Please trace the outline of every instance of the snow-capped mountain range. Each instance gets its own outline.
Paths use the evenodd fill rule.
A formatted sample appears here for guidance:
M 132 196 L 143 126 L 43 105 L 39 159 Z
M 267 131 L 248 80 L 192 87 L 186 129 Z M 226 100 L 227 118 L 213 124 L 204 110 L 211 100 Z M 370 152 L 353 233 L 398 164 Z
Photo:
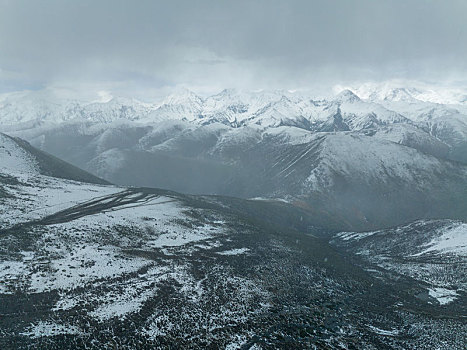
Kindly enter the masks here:
M 269 126 L 285 125 L 289 123 L 298 124 L 302 121 L 311 124 L 326 120 L 338 112 L 349 119 L 351 129 L 364 127 L 366 122 L 376 122 L 383 123 L 404 121 L 404 117 L 412 120 L 421 121 L 428 120 L 440 115 L 462 113 L 467 112 L 467 92 L 461 94 L 455 99 L 451 96 L 445 98 L 445 103 L 440 103 L 443 97 L 433 98 L 425 98 L 430 92 L 422 92 L 413 88 L 389 88 L 385 86 L 380 89 L 364 86 L 354 89 L 337 88 L 338 94 L 327 98 L 318 98 L 304 92 L 283 90 L 269 91 L 245 91 L 228 89 L 208 97 L 202 97 L 187 89 L 179 89 L 174 93 L 161 101 L 153 103 L 147 103 L 134 99 L 115 97 L 105 102 L 76 100 L 61 97 L 51 90 L 27 91 L 0 95 L 0 118 L 2 126 L 14 125 L 35 122 L 59 123 L 71 120 L 84 120 L 96 122 L 109 122 L 121 119 L 145 122 L 156 122 L 170 119 L 195 121 L 202 124 L 218 122 L 235 126 L 254 124 Z
M 317 99 L 302 92 L 292 91 L 242 91 L 227 89 L 217 94 L 203 98 L 188 90 L 182 89 L 157 103 L 146 103 L 133 99 L 115 97 L 105 102 L 89 102 L 60 97 L 52 91 L 43 90 L 31 92 L 22 92 L 0 95 L 0 131 L 15 132 L 22 130 L 24 134 L 39 127 L 54 127 L 69 122 L 104 124 L 119 122 L 136 122 L 142 124 L 151 124 L 169 121 L 186 121 L 194 125 L 222 124 L 232 128 L 249 126 L 265 128 L 284 126 L 291 126 L 314 132 L 328 132 L 370 129 L 399 124 L 416 126 L 415 134 L 425 133 L 423 137 L 432 136 L 450 147 L 451 159 L 467 161 L 466 149 L 467 131 L 467 92 L 463 95 L 458 91 L 456 100 L 451 93 L 446 99 L 449 104 L 432 103 L 427 98 L 433 91 L 422 92 L 414 88 L 363 85 L 352 90 L 337 88 L 338 95 L 327 98 Z M 407 137 L 393 135 L 391 139 Z M 402 129 L 398 128 L 399 133 L 406 134 Z
M 232 128 L 246 127 L 274 128 L 281 126 L 290 126 L 313 132 L 353 131 L 383 127 L 399 124 L 415 126 L 417 134 L 423 133 L 432 136 L 450 147 L 451 159 L 467 161 L 466 151 L 467 129 L 467 103 L 464 95 L 458 93 L 456 104 L 452 104 L 454 97 L 450 95 L 446 100 L 449 104 L 432 103 L 425 96 L 434 92 L 421 92 L 414 88 L 369 87 L 364 85 L 352 90 L 338 88 L 339 93 L 332 97 L 317 99 L 302 92 L 292 91 L 243 91 L 227 89 L 217 94 L 203 98 L 184 88 L 157 103 L 146 103 L 133 99 L 115 97 L 105 102 L 72 100 L 54 95 L 53 91 L 46 90 L 5 94 L 0 96 L 0 131 L 15 132 L 22 130 L 24 134 L 39 127 L 55 127 L 67 122 L 101 124 L 120 122 L 134 122 L 147 125 L 170 121 L 186 121 L 194 125 L 203 126 L 211 124 L 222 124 Z M 408 134 L 400 128 L 396 129 L 403 134 Z M 409 133 L 415 132 L 413 127 Z
M 221 194 L 247 198 L 275 198 L 295 203 L 304 201 L 309 210 L 326 223 L 338 221 L 347 229 L 374 229 L 403 223 L 420 218 L 443 218 L 462 219 L 467 197 L 467 105 L 460 99 L 457 104 L 440 104 L 421 99 L 419 90 L 408 88 L 378 89 L 371 91 L 366 87 L 352 90 L 344 89 L 332 97 L 318 99 L 298 91 L 241 91 L 229 89 L 208 97 L 201 97 L 188 90 L 182 90 L 154 104 L 128 99 L 115 98 L 105 102 L 80 102 L 50 97 L 45 91 L 11 94 L 0 99 L 0 130 L 27 140 L 33 145 L 111 182 L 123 185 L 156 187 L 197 194 Z

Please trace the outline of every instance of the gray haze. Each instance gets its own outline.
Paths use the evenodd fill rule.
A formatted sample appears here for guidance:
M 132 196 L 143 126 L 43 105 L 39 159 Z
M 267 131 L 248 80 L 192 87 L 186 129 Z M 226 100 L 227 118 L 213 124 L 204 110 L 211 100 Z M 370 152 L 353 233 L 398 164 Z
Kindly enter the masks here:
M 184 85 L 199 91 L 229 87 L 268 88 L 296 88 L 355 81 L 396 79 L 405 79 L 459 83 L 467 80 L 467 2 L 463 0 L 439 1 L 374 1 L 370 0 L 282 1 L 130 1 L 0 0 L 0 92 L 53 86 L 80 89 L 104 89 L 135 94 L 180 85 Z

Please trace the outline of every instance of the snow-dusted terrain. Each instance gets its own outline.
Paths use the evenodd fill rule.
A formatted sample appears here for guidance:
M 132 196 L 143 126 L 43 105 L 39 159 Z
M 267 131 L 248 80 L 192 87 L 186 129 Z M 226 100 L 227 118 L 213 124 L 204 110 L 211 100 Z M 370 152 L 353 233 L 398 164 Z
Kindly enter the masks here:
M 282 201 L 186 196 L 167 191 L 145 188 L 128 188 L 102 184 L 100 179 L 80 174 L 87 182 L 66 179 L 67 164 L 46 156 L 20 140 L 0 135 L 0 305 L 0 344 L 2 348 L 58 348 L 62 349 L 119 347 L 194 348 L 269 348 L 284 347 L 305 348 L 313 344 L 319 347 L 336 348 L 387 346 L 397 348 L 415 347 L 428 349 L 427 344 L 459 349 L 464 339 L 455 336 L 466 326 L 461 317 L 465 306 L 465 283 L 461 272 L 465 261 L 464 222 L 444 223 L 428 234 L 416 245 L 404 240 L 407 253 L 416 263 L 396 264 L 389 259 L 371 261 L 387 271 L 415 279 L 400 279 L 396 289 L 389 274 L 373 272 L 373 265 L 358 266 L 366 261 L 336 251 L 314 235 L 321 232 L 303 210 Z M 438 274 L 438 261 L 425 262 L 426 257 L 452 259 L 453 263 L 444 267 L 460 274 L 450 279 Z M 352 243 L 359 233 L 345 233 L 335 236 Z M 433 318 L 442 310 L 446 318 Z M 380 234 L 372 232 L 363 235 L 369 238 Z M 297 133 L 291 136 L 300 138 L 304 135 Z M 51 177 L 50 172 L 64 177 Z
M 0 109 L 1 129 L 30 141 L 35 146 L 109 181 L 122 185 L 158 187 L 185 193 L 229 195 L 246 198 L 262 197 L 304 203 L 320 217 L 338 218 L 342 229 L 373 229 L 395 225 L 422 218 L 441 218 L 466 219 L 467 157 L 467 107 L 460 91 L 441 91 L 436 99 L 430 89 L 364 85 L 356 88 L 343 89 L 335 96 L 317 98 L 303 91 L 241 91 L 228 89 L 212 96 L 202 97 L 188 90 L 181 90 L 160 101 L 149 103 L 117 98 L 102 102 L 71 101 L 58 98 L 49 90 L 2 95 Z
M 92 328 L 85 329 L 72 318 L 60 321 L 59 313 L 70 312 L 74 313 L 84 307 L 88 318 L 100 322 L 113 319 L 124 320 L 127 315 L 138 313 L 147 302 L 158 294 L 158 285 L 177 283 L 182 294 L 189 298 L 199 298 L 203 293 L 202 279 L 195 281 L 187 261 L 175 262 L 172 257 L 179 251 L 191 254 L 199 250 L 220 249 L 219 239 L 232 230 L 224 219 L 213 213 L 203 218 L 205 210 L 188 207 L 181 198 L 168 193 L 148 192 L 54 178 L 41 174 L 35 157 L 13 139 L 0 134 L 0 156 L 1 164 L 0 239 L 2 243 L 0 263 L 0 296 L 29 295 L 33 300 L 36 295 L 50 294 L 47 302 L 54 317 L 43 316 L 16 324 L 2 324 L 2 347 L 13 345 L 11 337 L 15 334 L 20 337 L 19 344 L 29 338 L 36 339 L 68 335 L 74 335 L 86 340 Z M 244 293 L 243 288 L 252 283 L 248 279 L 235 277 L 225 270 L 225 279 L 236 279 L 233 293 Z M 155 314 L 147 320 L 149 328 L 159 327 L 161 335 L 168 331 L 153 321 L 160 317 Z M 219 322 L 234 322 L 236 310 L 232 310 L 229 319 L 219 313 Z M 15 309 L 8 302 L 2 309 L 2 314 L 15 315 Z M 242 300 L 253 297 L 255 287 L 262 294 L 261 288 L 251 285 Z M 230 252 L 243 251 L 238 248 L 225 248 L 218 253 Z M 150 336 L 157 339 L 155 331 Z M 146 330 L 140 329 L 142 336 Z
M 380 348 L 461 349 L 465 342 L 467 231 L 467 111 L 465 96 L 460 91 L 436 94 L 421 90 L 369 85 L 341 91 L 334 97 L 316 98 L 301 92 L 227 90 L 204 98 L 184 89 L 155 104 L 120 98 L 97 102 L 60 99 L 46 91 L 14 93 L 0 96 L 0 131 L 29 140 L 31 144 L 119 185 L 113 185 L 32 147 L 29 143 L 0 133 L 0 348 L 171 348 L 278 348 Z M 188 193 L 226 195 L 245 198 L 186 195 L 141 186 L 156 187 Z
M 362 233 L 354 232 L 343 232 L 336 235 L 332 242 L 336 245 L 357 254 L 377 268 L 371 271 L 376 275 L 397 280 L 401 276 L 408 276 L 426 285 L 426 293 L 420 293 L 418 297 L 425 300 L 429 303 L 437 302 L 441 305 L 446 305 L 459 299 L 466 300 L 467 294 L 467 226 L 465 222 L 444 220 L 440 221 L 420 221 L 393 229 Z

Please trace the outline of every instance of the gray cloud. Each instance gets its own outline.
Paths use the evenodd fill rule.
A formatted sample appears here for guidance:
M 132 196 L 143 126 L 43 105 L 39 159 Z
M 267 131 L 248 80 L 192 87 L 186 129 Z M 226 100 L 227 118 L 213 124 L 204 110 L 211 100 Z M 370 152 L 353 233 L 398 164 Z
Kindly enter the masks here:
M 467 2 L 463 0 L 438 1 L 408 0 L 381 1 L 367 0 L 283 1 L 267 0 L 245 1 L 140 1 L 0 0 L 0 91 L 58 84 L 106 86 L 119 89 L 154 88 L 177 85 L 219 88 L 228 86 L 249 87 L 299 87 L 355 80 L 378 80 L 396 78 L 431 80 L 467 80 L 467 24 L 465 20 Z

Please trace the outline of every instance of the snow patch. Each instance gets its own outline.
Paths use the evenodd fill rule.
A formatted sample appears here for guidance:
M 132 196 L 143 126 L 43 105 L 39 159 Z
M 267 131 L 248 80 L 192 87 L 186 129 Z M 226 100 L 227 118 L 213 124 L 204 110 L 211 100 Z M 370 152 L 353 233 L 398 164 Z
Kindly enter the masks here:
M 336 235 L 340 238 L 345 241 L 354 240 L 359 240 L 373 235 L 377 233 L 379 231 L 375 231 L 371 232 L 342 232 Z
M 218 254 L 223 255 L 237 255 L 244 254 L 250 251 L 250 249 L 248 248 L 238 248 L 236 249 L 232 249 L 220 252 L 217 252 Z
M 463 256 L 467 256 L 467 224 L 463 223 L 456 226 L 441 230 L 441 235 L 435 238 L 425 246 L 429 248 L 427 248 L 413 256 L 419 256 L 431 252 L 450 253 Z
M 27 336 L 31 338 L 35 338 L 46 337 L 64 334 L 81 334 L 82 332 L 78 327 L 70 325 L 53 323 L 53 322 L 44 321 L 40 321 L 40 322 L 36 324 L 29 327 L 27 331 L 20 333 L 20 335 Z
M 456 299 L 458 295 L 456 291 L 443 288 L 435 287 L 437 288 L 432 288 L 428 289 L 428 294 L 429 292 L 430 297 L 437 299 L 440 305 L 444 305 L 448 304 L 452 302 Z
M 388 336 L 396 336 L 400 333 L 399 332 L 398 330 L 386 330 L 378 328 L 374 326 L 369 325 L 369 328 L 377 334 L 379 335 Z
M 63 257 L 51 261 L 50 264 L 44 266 L 46 270 L 39 270 L 31 275 L 30 291 L 37 292 L 43 292 L 56 289 L 68 289 L 79 286 L 96 279 L 113 277 L 136 271 L 140 268 L 148 264 L 147 260 L 141 258 L 127 257 L 118 253 L 115 247 L 102 247 L 95 245 L 83 245 L 65 253 Z

